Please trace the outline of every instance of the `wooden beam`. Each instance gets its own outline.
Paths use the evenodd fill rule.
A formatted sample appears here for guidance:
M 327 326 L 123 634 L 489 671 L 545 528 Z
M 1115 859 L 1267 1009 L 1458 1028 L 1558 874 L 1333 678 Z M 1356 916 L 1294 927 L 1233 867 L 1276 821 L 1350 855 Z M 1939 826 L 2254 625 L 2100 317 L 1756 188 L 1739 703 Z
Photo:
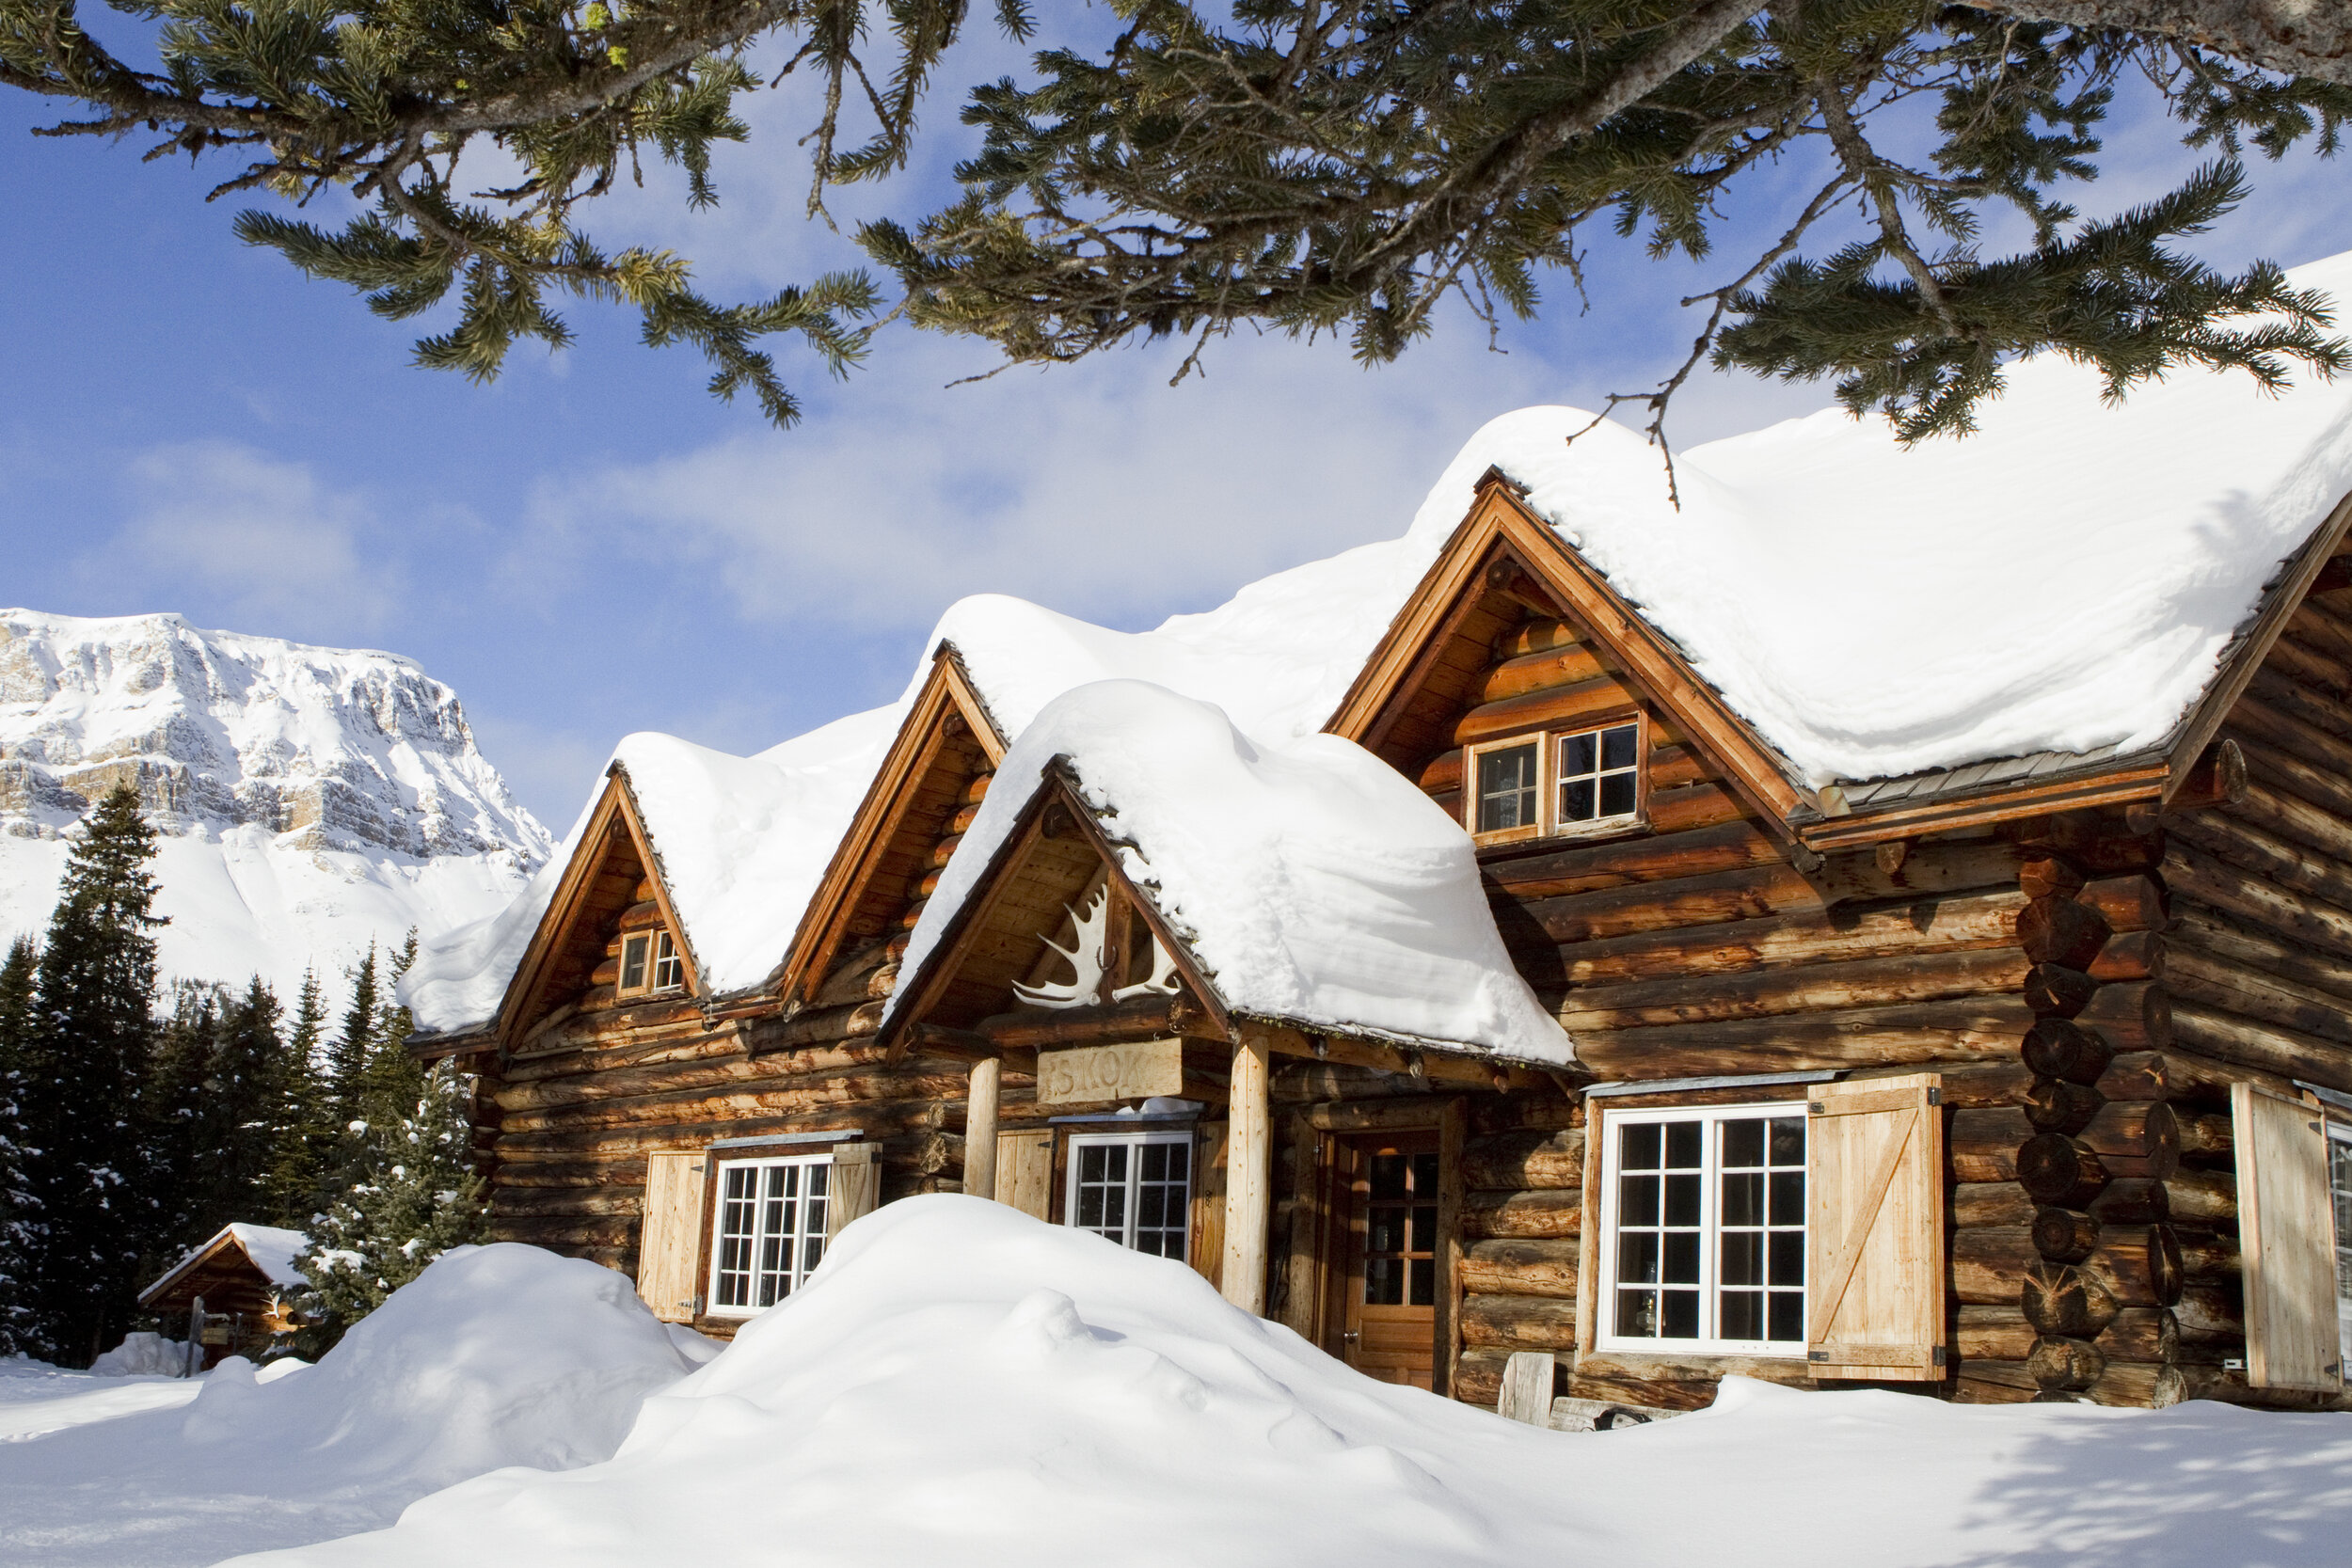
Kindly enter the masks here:
M 1268 1235 L 1270 1221 L 1271 1131 L 1269 1099 L 1270 1048 L 1263 1031 L 1250 1026 L 1234 1048 L 1229 1106 L 1225 1240 L 1221 1272 L 1222 1292 L 1228 1301 L 1256 1315 L 1264 1312 Z
M 991 1057 L 972 1064 L 963 1154 L 964 1163 L 963 1190 L 969 1196 L 993 1199 L 996 1190 L 996 1147 L 1000 1106 L 1001 1061 Z

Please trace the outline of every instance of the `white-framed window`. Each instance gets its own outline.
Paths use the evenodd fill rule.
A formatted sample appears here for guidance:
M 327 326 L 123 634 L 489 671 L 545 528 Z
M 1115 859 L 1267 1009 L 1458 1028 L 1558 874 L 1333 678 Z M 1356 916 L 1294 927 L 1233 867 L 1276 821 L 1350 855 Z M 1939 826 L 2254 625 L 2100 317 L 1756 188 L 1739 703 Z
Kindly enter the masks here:
M 685 963 L 671 933 L 666 928 L 628 933 L 623 936 L 615 991 L 623 996 L 644 993 L 660 993 L 682 989 L 685 983 Z
M 1639 716 L 1570 731 L 1548 731 L 1479 744 L 1468 749 L 1464 796 L 1464 824 L 1481 843 L 1502 843 L 1540 836 L 1603 832 L 1640 824 L 1644 746 Z
M 1605 1114 L 1598 1259 L 1603 1276 L 1596 1342 L 1602 1349 L 1803 1354 L 1805 1342 L 1806 1109 L 1802 1101 L 1743 1106 L 1613 1109 Z
M 1064 1221 L 1069 1227 L 1090 1231 L 1136 1250 L 1180 1260 L 1188 1257 L 1192 1132 L 1184 1130 L 1074 1133 L 1070 1137 Z
M 709 1313 L 721 1316 L 750 1316 L 788 1296 L 821 1261 L 827 1234 L 831 1153 L 721 1162 L 718 1165 L 711 1272 L 707 1297 Z

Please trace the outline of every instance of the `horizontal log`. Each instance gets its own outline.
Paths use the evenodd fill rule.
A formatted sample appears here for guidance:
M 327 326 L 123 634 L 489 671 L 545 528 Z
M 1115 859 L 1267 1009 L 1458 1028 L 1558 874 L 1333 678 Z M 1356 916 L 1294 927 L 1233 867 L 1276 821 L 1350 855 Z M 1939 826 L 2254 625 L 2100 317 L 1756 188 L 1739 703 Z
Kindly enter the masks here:
M 2060 856 L 2040 849 L 2011 849 L 2016 858 L 2016 875 L 2020 890 L 2030 899 L 2054 895 L 2072 896 L 2083 887 L 2086 879 L 2081 871 Z
M 564 1216 L 493 1218 L 492 1234 L 496 1241 L 523 1243 L 568 1254 L 583 1246 L 634 1247 L 638 1224 L 636 1216 Z
M 2017 1105 L 2033 1077 L 2019 1060 L 1997 1058 L 1990 1061 L 1935 1063 L 1934 1069 L 1942 1079 L 1942 1104 L 1959 1111 Z M 1866 1083 L 1876 1077 L 1903 1075 L 1916 1069 L 1915 1063 L 1855 1069 L 1847 1075 L 1849 1083 Z
M 2106 1102 L 2096 1088 L 2054 1078 L 2037 1078 L 2027 1090 L 2023 1108 L 2029 1122 L 2037 1132 L 2079 1132 L 2094 1117 Z
M 2209 816 L 2229 821 L 2304 851 L 2302 876 L 2326 879 L 2327 886 L 2312 889 L 2342 901 L 2348 881 L 2342 864 L 2352 856 L 2352 824 L 2329 809 L 2265 783 L 2250 783 L 2242 797 L 2174 827 L 2174 832 L 2185 832 Z
M 2236 1279 L 2186 1280 L 2179 1301 L 2173 1306 L 2183 1343 L 2228 1348 L 2243 1345 L 2245 1338 L 2242 1286 Z
M 593 1104 L 506 1112 L 501 1130 L 502 1140 L 538 1132 L 612 1129 L 638 1125 L 707 1125 L 716 1121 L 787 1116 L 822 1107 L 891 1101 L 961 1100 L 968 1076 L 964 1065 L 911 1058 L 900 1065 L 729 1086 L 721 1090 L 700 1087 L 654 1093 Z
M 2284 784 L 2288 781 L 2265 767 L 2265 753 L 2288 755 L 2313 772 L 2335 778 L 2352 776 L 2352 741 L 2334 735 L 2259 694 L 2250 691 L 2231 710 L 2224 732 L 2237 740 L 2252 772 Z M 2314 796 L 2321 803 L 2330 803 L 2329 796 Z
M 1573 642 L 1505 659 L 1487 671 L 1486 682 L 1478 689 L 1479 703 L 1500 703 L 1535 691 L 1546 691 L 1604 678 L 1609 672 L 1602 667 L 1599 656 L 1582 644 Z
M 1998 1360 L 1979 1358 L 1955 1358 L 1953 1401 L 1964 1404 L 2021 1403 L 2032 1402 L 2040 1388 L 2022 1360 Z
M 2140 1409 L 2165 1408 L 2180 1402 L 2187 1396 L 2182 1372 L 2174 1367 L 2147 1363 L 2108 1363 L 2101 1376 L 2084 1391 L 2093 1403 L 2113 1408 Z
M 1578 943 L 1639 933 L 1748 920 L 1822 909 L 1821 896 L 1791 866 L 1777 864 L 1531 901 L 1515 906 L 1511 916 L 1532 922 L 1553 944 Z
M 541 1078 L 495 1085 L 490 1098 L 505 1113 L 533 1112 L 625 1101 L 649 1095 L 702 1090 L 716 1095 L 745 1085 L 781 1085 L 874 1066 L 887 1059 L 883 1048 L 870 1042 L 862 1046 L 823 1048 L 749 1058 L 739 1051 L 724 1055 L 647 1063 L 558 1078 Z
M 2176 838 L 2168 846 L 2164 875 L 2176 895 L 2188 897 L 2265 930 L 2342 959 L 2352 959 L 2352 911 L 2317 896 L 2266 881 Z
M 1785 863 L 1787 854 L 1779 844 L 1749 822 L 1734 819 L 1687 832 L 1625 837 L 1541 854 L 1487 861 L 1480 870 L 1486 884 L 1522 901 L 1541 899 Z
M 1488 1294 L 1576 1298 L 1581 1242 L 1571 1239 L 1496 1239 L 1474 1242 L 1462 1249 L 1459 1277 L 1461 1288 L 1470 1295 Z
M 1564 984 L 1598 985 L 1679 975 L 1752 971 L 1773 965 L 1863 959 L 1901 954 L 2013 947 L 2013 916 L 2024 901 L 2021 895 L 2008 891 L 1923 901 L 1903 908 L 1755 918 L 1688 929 L 1644 932 L 1581 942 L 1555 950 Z M 1515 911 L 1498 907 L 1508 940 Z
M 2226 1062 L 2238 1063 L 2289 1079 L 2307 1081 L 2341 1091 L 2352 1092 L 2352 1054 L 2341 1045 L 2282 1025 L 2185 1001 L 2172 1009 L 2175 1037 L 2182 1046 Z
M 2164 936 L 2153 931 L 2118 932 L 2106 942 L 2088 970 L 2090 977 L 2105 984 L 2163 978 L 2166 955 Z
M 662 924 L 659 903 L 648 897 L 631 905 L 622 912 L 616 925 L 621 931 L 631 931 L 650 928 Z
M 2047 1263 L 2034 1248 L 2031 1227 L 1993 1227 L 1954 1231 L 1951 1243 L 1954 1291 L 1963 1304 L 2007 1305 L 2019 1302 L 2030 1270 L 2037 1279 L 2055 1278 L 2067 1268 L 2094 1282 L 2120 1307 L 2167 1307 L 2179 1298 L 2183 1277 L 2179 1243 L 2167 1226 L 2104 1227 L 2095 1247 L 2084 1260 L 2065 1265 Z M 2042 1328 L 2042 1332 L 2087 1338 L 2095 1331 L 2079 1325 Z
M 557 1188 L 511 1186 L 494 1183 L 490 1196 L 490 1211 L 495 1220 L 571 1215 L 639 1215 L 642 1212 L 643 1185 L 627 1187 L 615 1185 L 574 1186 Z M 637 1174 L 643 1179 L 642 1164 Z
M 1620 714 L 1629 717 L 1639 708 L 1640 699 L 1633 690 L 1608 675 L 1599 675 L 1569 685 L 1534 689 L 1515 697 L 1478 705 L 1467 710 L 1455 723 L 1449 737 L 1451 745 L 1467 746 L 1521 732 L 1581 723 Z
M 1954 1350 L 1962 1360 L 2025 1360 L 2034 1340 L 2041 1337 L 2015 1305 L 1971 1305 L 1959 1307 Z M 2109 1362 L 2163 1362 L 2172 1359 L 2177 1351 L 2179 1332 L 2171 1312 L 2165 1308 L 2135 1307 L 2121 1310 L 2093 1341 Z
M 2214 857 L 2218 862 L 2281 887 L 2320 898 L 2338 908 L 2352 907 L 2352 871 L 2327 851 L 2299 844 L 2271 830 L 2269 823 L 2234 814 L 2202 813 L 2184 819 L 2172 831 L 2174 838 Z
M 923 863 L 927 871 L 943 869 L 949 862 L 961 840 L 961 833 L 948 833 L 940 838 L 934 845 Z
M 1472 1096 L 1470 1105 L 1470 1133 L 1475 1138 L 1518 1132 L 1556 1132 L 1586 1125 L 1586 1111 L 1582 1100 L 1563 1098 L 1555 1086 L 1537 1090 Z
M 2051 964 L 2062 968 L 2087 972 L 2112 931 L 2100 910 L 2071 897 L 2054 894 L 2028 901 L 2018 914 L 2018 938 L 2025 954 L 2034 964 Z
M 2118 1056 L 2115 1048 L 2105 1037 L 2066 1019 L 2046 1016 L 2036 1019 L 2023 1038 L 2021 1053 L 2025 1065 L 2037 1075 L 2060 1078 L 2073 1083 L 2093 1084 L 2099 1081 Z
M 597 965 L 590 974 L 589 983 L 592 987 L 610 988 L 615 986 L 619 976 L 620 965 L 617 958 L 609 958 Z
M 1054 1010 L 1019 1011 L 996 1015 L 981 1020 L 973 1030 L 1001 1047 L 1031 1048 L 1200 1035 L 1215 1028 L 1205 1012 L 1181 992 L 1174 996 L 1142 996 L 1106 1006 Z
M 497 1150 L 501 1168 L 519 1160 L 600 1158 L 679 1148 L 706 1137 L 758 1136 L 775 1132 L 856 1129 L 871 1139 L 900 1130 L 938 1125 L 946 1111 L 939 1100 L 909 1099 L 858 1101 L 814 1106 L 794 1114 L 729 1117 L 714 1115 L 709 1121 L 689 1125 L 677 1120 L 603 1128 L 565 1128 L 520 1132 L 501 1129 Z
M 1606 1079 L 1653 1078 L 1860 1067 L 1908 1062 L 1994 1061 L 2011 1058 L 2031 1017 L 2021 999 L 1986 996 L 1957 1001 L 1580 1034 L 1577 1040 L 1580 1060 Z
M 2265 655 L 2265 665 L 2304 684 L 2341 698 L 2346 695 L 2345 671 L 2337 653 L 2330 647 L 2326 627 L 2304 620 L 2304 612 L 2299 609 Z
M 1518 1350 L 1575 1351 L 1577 1344 L 1577 1304 L 1572 1299 L 1519 1294 L 1481 1294 L 1462 1297 L 1459 1322 L 1462 1339 L 1466 1347 L 1492 1347 Z
M 2169 1216 L 2178 1223 L 2209 1226 L 2236 1224 L 2238 1213 L 2235 1171 L 2183 1169 L 2167 1178 L 2163 1183 Z
M 510 1057 L 497 1074 L 501 1086 L 596 1074 L 641 1066 L 718 1059 L 742 1054 L 757 1022 L 747 1027 L 725 1022 L 716 1030 L 705 1032 L 698 1017 L 691 1024 L 682 1022 L 668 1028 L 619 1034 L 608 1040 L 559 1038 L 548 1041 L 548 1048 Z
M 1582 1194 L 1578 1188 L 1528 1191 L 1474 1191 L 1466 1195 L 1461 1211 L 1460 1227 L 1465 1237 L 1506 1239 L 1575 1237 L 1581 1232 Z
M 2259 784 L 2291 796 L 2311 806 L 2329 813 L 2341 819 L 2352 820 L 2352 784 L 2336 766 L 2316 765 L 2290 750 L 2243 733 L 2233 736 L 2248 767 L 2249 778 Z
M 2171 1218 L 2169 1195 L 2165 1181 L 2143 1177 L 2119 1179 L 2109 1182 L 2088 1207 L 2088 1216 L 2103 1225 L 2133 1226 L 2167 1223 Z
M 2171 1002 L 2164 989 L 2153 983 L 2142 982 L 2103 986 L 2074 1020 L 2078 1026 L 2099 1033 L 2119 1053 L 2164 1050 L 2172 1038 Z
M 1581 1130 L 1520 1132 L 1470 1141 L 1462 1150 L 1461 1180 L 1467 1187 L 1479 1189 L 1560 1190 L 1581 1186 L 1585 1154 L 1584 1136 Z
M 2087 973 L 2053 964 L 2032 964 L 2025 977 L 2021 992 L 2036 1016 L 2071 1019 L 2078 1015 L 2095 995 L 2100 982 Z
M 1953 1180 L 1962 1183 L 2013 1182 L 2017 1180 L 2017 1151 L 2035 1132 L 2023 1110 L 2015 1108 L 1995 1108 L 1954 1112 L 1947 1139 L 1947 1156 Z
M 2079 1139 L 2058 1133 L 2036 1133 L 2018 1146 L 2015 1156 L 2016 1180 L 2040 1203 L 2066 1208 L 2087 1209 L 2107 1183 L 2109 1176 L 2098 1153 Z
M 2184 1000 L 2274 1024 L 2343 1046 L 2352 1046 L 2352 1015 L 2347 1015 L 2346 1003 L 2328 992 L 2214 954 L 2184 948 L 2177 972 L 2167 977 L 2167 990 Z
M 1703 1355 L 1643 1354 L 1613 1351 L 1583 1356 L 1567 1372 L 1563 1384 L 1568 1397 L 1609 1401 L 1653 1408 L 1696 1410 L 1712 1404 L 1722 1377 L 1731 1373 L 1790 1386 L 1807 1386 L 1813 1379 L 1803 1358 L 1726 1358 Z
M 2175 1229 L 2180 1248 L 2184 1278 L 2208 1282 L 2238 1275 L 2242 1273 L 2243 1260 L 2235 1235 L 2221 1233 L 2204 1226 Z
M 1951 1188 L 1947 1210 L 1947 1220 L 1956 1228 L 2013 1227 L 2031 1226 L 2036 1206 L 2032 1198 L 2011 1179 L 1978 1181 L 1959 1180 Z
M 2106 1358 L 2091 1340 L 2059 1337 L 2039 1337 L 2035 1340 L 2026 1360 L 2026 1370 L 2042 1389 L 2058 1392 L 2087 1389 L 2106 1370 Z
M 2011 892 L 2018 876 L 2018 851 L 2014 846 L 1996 840 L 1936 840 L 1912 844 L 1893 866 L 1884 863 L 1874 848 L 1830 854 L 1808 877 L 1831 904 L 1870 902 L 1950 895 L 1973 891 Z
M 2346 1007 L 2352 1007 L 2352 963 L 2287 939 L 2195 902 L 2183 901 L 2177 905 L 2174 924 L 2167 941 L 2175 947 L 2189 948 L 2245 965 L 2328 994 Z
M 2022 955 L 1997 948 L 1953 953 L 1911 955 L 1740 974 L 1643 981 L 1573 990 L 1559 1004 L 1554 1016 L 1573 1037 L 1588 1030 L 1613 1030 L 1914 1004 L 2018 991 L 2027 968 Z
M 1574 627 L 1557 618 L 1538 617 L 1521 622 L 1497 637 L 1492 645 L 1493 657 L 1499 661 L 1558 648 L 1582 645 L 1582 635 Z
M 2163 930 L 2169 923 L 2169 895 L 2164 885 L 2147 875 L 2135 874 L 2103 878 L 2087 882 L 2074 898 L 2080 906 L 2097 911 L 2112 931 Z
M 2186 1113 L 2178 1115 L 2180 1148 L 2184 1157 L 2217 1162 L 2230 1160 L 2233 1153 L 2233 1122 L 2230 1114 Z
M 1740 797 L 1718 784 L 1704 781 L 1674 787 L 1652 786 L 1644 806 L 1644 816 L 1652 833 L 1659 839 L 1678 839 L 1708 829 L 1741 824 L 1749 810 Z

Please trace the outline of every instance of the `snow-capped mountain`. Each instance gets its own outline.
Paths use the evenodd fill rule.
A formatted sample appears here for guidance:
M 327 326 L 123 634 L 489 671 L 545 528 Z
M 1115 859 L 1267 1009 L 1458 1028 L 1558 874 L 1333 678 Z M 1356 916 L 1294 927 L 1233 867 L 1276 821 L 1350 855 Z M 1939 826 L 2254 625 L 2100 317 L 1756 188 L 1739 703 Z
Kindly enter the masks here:
M 396 946 L 412 926 L 425 938 L 501 909 L 549 854 L 552 840 L 478 751 L 454 692 L 408 660 L 385 653 L 329 649 L 197 627 L 174 614 L 89 619 L 0 610 L 0 940 L 46 926 L 74 825 L 119 781 L 136 785 L 162 837 L 157 863 L 160 959 L 167 976 L 240 981 L 259 972 L 290 1006 L 307 966 L 334 992 L 370 942 Z

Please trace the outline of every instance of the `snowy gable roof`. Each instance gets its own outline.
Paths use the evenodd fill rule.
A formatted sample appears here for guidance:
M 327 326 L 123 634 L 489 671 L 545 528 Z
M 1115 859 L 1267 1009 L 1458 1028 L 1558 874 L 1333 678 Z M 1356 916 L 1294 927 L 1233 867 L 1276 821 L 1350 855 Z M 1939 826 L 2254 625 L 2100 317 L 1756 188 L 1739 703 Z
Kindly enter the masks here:
M 294 1259 L 310 1244 L 305 1233 L 288 1228 L 233 1222 L 183 1255 L 157 1279 L 139 1293 L 142 1305 L 162 1293 L 191 1269 L 231 1249 L 242 1253 L 271 1285 L 284 1291 L 302 1286 L 308 1281 L 294 1265 Z
M 2130 751 L 2162 742 L 2216 677 L 2223 650 L 2259 606 L 2265 586 L 2352 491 L 2352 379 L 2328 385 L 2306 376 L 2285 396 L 2265 397 L 2245 375 L 2185 371 L 2107 405 L 2095 371 L 2047 355 L 2009 368 L 2007 392 L 1985 407 L 1979 434 L 1900 449 L 1884 423 L 1831 411 L 1692 449 L 1676 458 L 1681 510 L 1670 503 L 1658 453 L 1623 427 L 1605 422 L 1569 442 L 1591 416 L 1567 408 L 1529 408 L 1489 422 L 1447 469 L 1414 530 L 1449 532 L 1470 507 L 1477 477 L 1491 464 L 1526 487 L 1525 501 L 1687 654 L 1695 669 L 1813 784 L 1878 778 L 2043 752 Z M 2292 280 L 2352 301 L 2352 255 L 2295 270 Z
M 1459 1046 L 1537 1063 L 1570 1064 L 1571 1044 L 1510 963 L 1482 890 L 1474 848 L 1456 822 L 1412 784 L 1354 743 L 1323 734 L 1265 740 L 1246 736 L 1219 707 L 1142 681 L 1093 682 L 1054 698 L 1025 730 L 998 770 L 1009 785 L 991 791 L 913 931 L 901 974 L 919 974 L 1024 813 L 1033 793 L 1009 782 L 1039 779 L 1058 761 L 1121 850 L 1121 872 L 1154 906 L 1230 1010 L 1316 1029 Z M 893 1012 L 922 988 L 908 983 L 893 997 Z

